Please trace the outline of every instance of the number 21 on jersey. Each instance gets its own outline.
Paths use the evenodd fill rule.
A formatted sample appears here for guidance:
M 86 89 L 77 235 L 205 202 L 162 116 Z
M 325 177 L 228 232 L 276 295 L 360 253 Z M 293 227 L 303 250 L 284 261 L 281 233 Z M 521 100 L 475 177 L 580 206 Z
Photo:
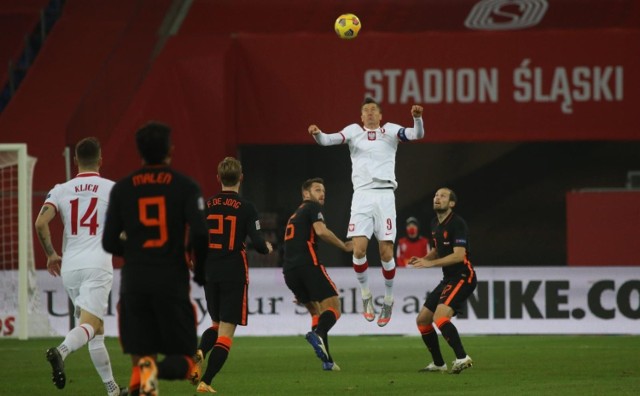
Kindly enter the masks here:
M 213 222 L 214 226 L 209 226 L 209 235 L 224 235 L 225 230 L 224 226 L 226 222 L 228 225 L 229 238 L 228 243 L 228 250 L 234 250 L 235 245 L 236 225 L 237 216 L 230 215 L 224 216 L 221 214 L 211 214 L 207 216 L 207 220 L 210 220 L 209 225 Z M 209 246 L 210 249 L 223 249 L 223 243 L 214 243 L 210 241 Z

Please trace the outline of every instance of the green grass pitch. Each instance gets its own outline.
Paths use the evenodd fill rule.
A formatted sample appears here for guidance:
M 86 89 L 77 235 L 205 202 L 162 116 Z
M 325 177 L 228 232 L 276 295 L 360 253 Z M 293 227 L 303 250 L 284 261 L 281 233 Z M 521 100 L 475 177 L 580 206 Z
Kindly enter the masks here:
M 431 361 L 420 338 L 399 336 L 336 336 L 330 338 L 330 347 L 335 360 L 343 370 L 339 372 L 325 372 L 321 370 L 321 363 L 303 337 L 235 337 L 229 358 L 213 384 L 219 395 L 333 395 L 489 395 L 493 396 L 524 395 L 640 395 L 640 336 L 463 336 L 465 348 L 474 361 L 474 367 L 456 375 L 416 372 Z M 5 339 L 0 341 L 0 395 L 56 395 L 65 396 L 106 394 L 92 364 L 86 347 L 70 355 L 66 362 L 67 384 L 63 391 L 56 390 L 50 379 L 50 367 L 45 358 L 45 350 L 60 343 L 61 338 L 23 341 Z M 122 384 L 128 384 L 131 360 L 121 352 L 117 339 L 109 338 L 107 342 L 116 380 Z M 185 381 L 160 381 L 160 395 L 195 395 L 195 388 Z M 450 348 L 441 339 L 441 347 L 449 366 L 454 357 Z

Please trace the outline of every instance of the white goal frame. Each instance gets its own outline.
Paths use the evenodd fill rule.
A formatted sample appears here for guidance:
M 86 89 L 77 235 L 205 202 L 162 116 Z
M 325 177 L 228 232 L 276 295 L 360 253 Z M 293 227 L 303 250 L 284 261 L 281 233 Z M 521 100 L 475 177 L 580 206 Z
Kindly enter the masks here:
M 29 261 L 29 227 L 32 225 L 28 223 L 29 215 L 29 211 L 32 207 L 32 198 L 28 192 L 29 184 L 27 143 L 15 143 L 13 144 L 0 144 L 0 151 L 15 152 L 17 155 L 18 203 L 18 339 L 23 340 L 28 339 L 29 289 Z

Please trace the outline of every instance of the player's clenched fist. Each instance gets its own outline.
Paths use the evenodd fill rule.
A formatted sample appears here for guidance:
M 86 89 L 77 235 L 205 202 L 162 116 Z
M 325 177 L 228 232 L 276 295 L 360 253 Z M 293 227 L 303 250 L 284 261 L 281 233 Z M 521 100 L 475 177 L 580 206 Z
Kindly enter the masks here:
M 421 117 L 423 112 L 423 107 L 418 105 L 413 105 L 411 109 L 412 116 L 415 118 Z
M 308 131 L 310 135 L 315 135 L 321 132 L 319 128 L 314 124 L 313 124 L 308 127 Z

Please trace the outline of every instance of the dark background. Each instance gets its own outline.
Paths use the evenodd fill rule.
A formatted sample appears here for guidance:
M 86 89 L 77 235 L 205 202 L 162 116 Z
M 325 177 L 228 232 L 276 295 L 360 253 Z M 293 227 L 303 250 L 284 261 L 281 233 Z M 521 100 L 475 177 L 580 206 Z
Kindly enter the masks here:
M 396 177 L 399 184 L 396 194 L 398 237 L 404 236 L 404 219 L 415 215 L 421 222 L 423 235 L 433 215 L 432 198 L 437 189 L 444 186 L 452 188 L 458 195 L 459 201 L 455 210 L 464 217 L 470 227 L 471 259 L 475 266 L 562 266 L 567 264 L 565 195 L 568 191 L 580 189 L 626 189 L 627 170 L 640 170 L 640 142 L 617 142 L 592 141 L 580 142 L 492 143 L 409 143 L 400 145 L 396 157 Z M 301 201 L 300 186 L 304 180 L 313 177 L 324 177 L 326 190 L 325 216 L 328 227 L 344 240 L 349 218 L 352 190 L 349 151 L 346 145 L 326 147 L 314 145 L 282 145 L 278 146 L 241 146 L 240 152 L 245 178 L 241 193 L 254 202 L 263 215 L 262 224 L 267 236 L 280 247 L 286 221 Z M 351 266 L 350 256 L 320 241 L 320 258 L 326 266 Z M 281 256 L 265 257 L 252 254 L 251 262 L 255 266 L 278 265 Z M 380 265 L 375 240 L 367 253 L 371 265 Z

